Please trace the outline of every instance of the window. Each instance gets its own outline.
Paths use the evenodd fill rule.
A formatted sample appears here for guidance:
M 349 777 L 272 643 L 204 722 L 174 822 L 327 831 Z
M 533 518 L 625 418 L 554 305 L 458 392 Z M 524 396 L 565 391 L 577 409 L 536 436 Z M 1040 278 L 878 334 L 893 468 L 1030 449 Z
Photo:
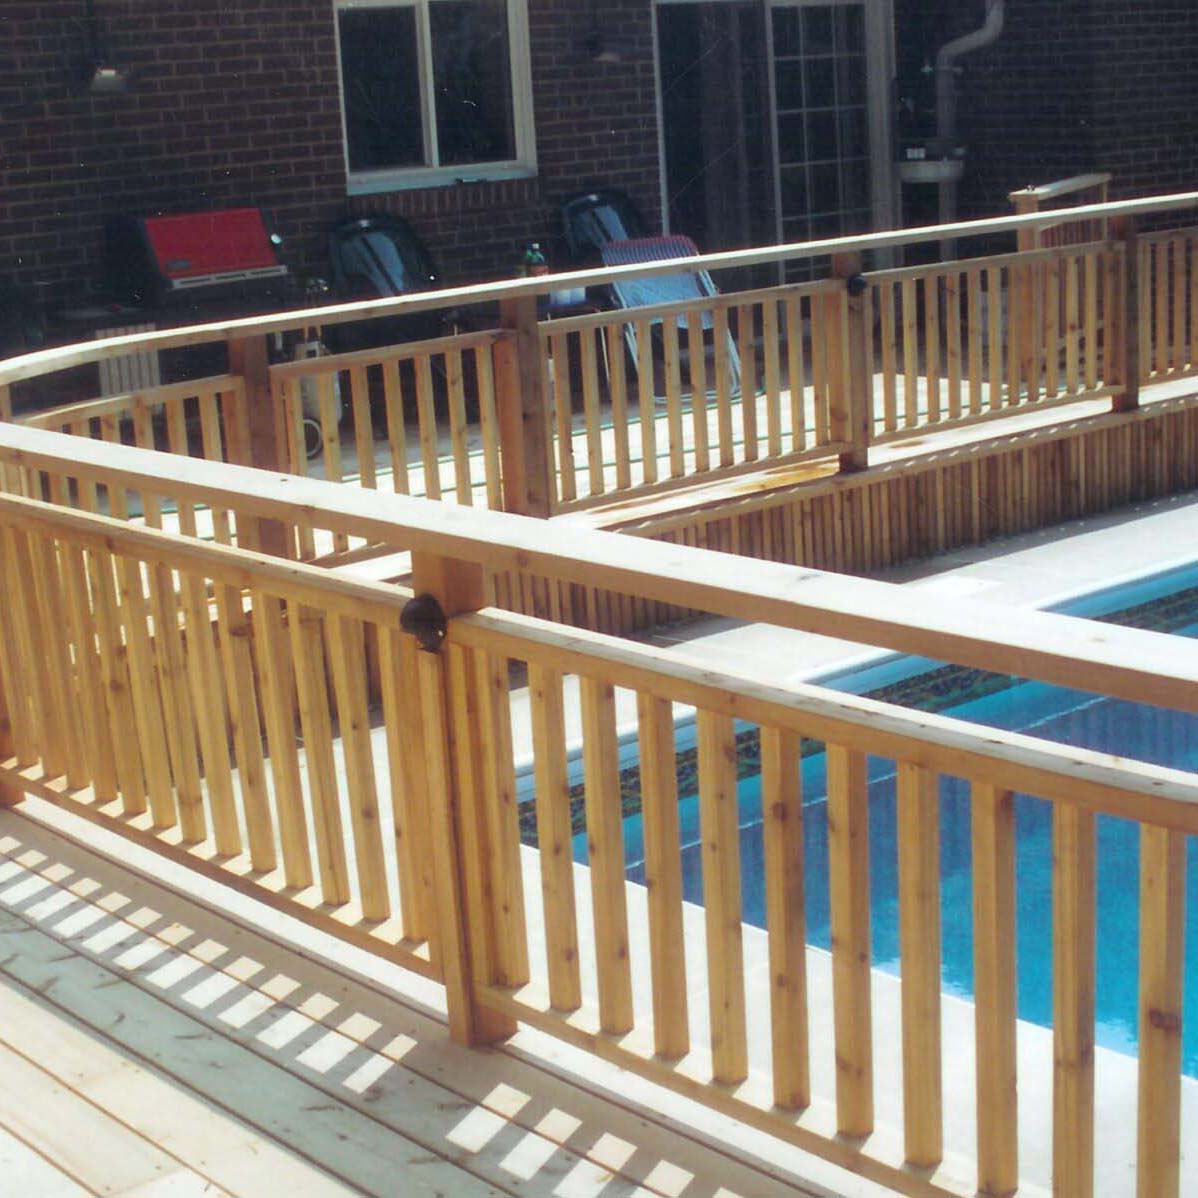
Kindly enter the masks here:
M 536 169 L 529 73 L 526 0 L 335 0 L 346 160 L 351 194 L 448 183 L 461 179 L 516 177 Z

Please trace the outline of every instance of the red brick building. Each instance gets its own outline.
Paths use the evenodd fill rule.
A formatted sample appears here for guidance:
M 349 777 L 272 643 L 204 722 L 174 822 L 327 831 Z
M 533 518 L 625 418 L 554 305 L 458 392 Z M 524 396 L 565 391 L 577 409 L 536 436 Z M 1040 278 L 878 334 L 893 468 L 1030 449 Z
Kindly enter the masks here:
M 829 234 L 899 221 L 903 206 L 891 164 L 894 63 L 917 65 L 948 37 L 979 24 L 982 0 L 323 0 L 93 0 L 98 46 L 90 38 L 87 0 L 4 0 L 0 13 L 0 280 L 25 285 L 44 279 L 56 305 L 72 301 L 99 284 L 104 216 L 254 204 L 269 212 L 299 270 L 324 273 L 324 229 L 346 213 L 391 212 L 406 216 L 426 240 L 448 281 L 494 276 L 510 272 L 525 241 L 540 240 L 560 263 L 559 204 L 569 193 L 600 185 L 628 191 L 654 227 L 666 221 L 708 249 Z M 994 45 L 963 60 L 961 118 L 971 152 L 962 190 L 963 212 L 1002 211 L 1009 188 L 1087 169 L 1111 169 L 1118 195 L 1189 187 L 1198 144 L 1198 26 L 1188 0 L 1007 0 L 1004 32 Z M 124 91 L 95 94 L 85 84 L 98 59 L 128 75 Z M 472 125 L 466 111 L 489 115 Z

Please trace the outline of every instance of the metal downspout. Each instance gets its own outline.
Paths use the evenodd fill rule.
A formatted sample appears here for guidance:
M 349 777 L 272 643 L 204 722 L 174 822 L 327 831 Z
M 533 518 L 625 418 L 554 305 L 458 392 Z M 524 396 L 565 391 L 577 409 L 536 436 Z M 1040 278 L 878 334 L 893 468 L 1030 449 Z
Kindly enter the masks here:
M 936 90 L 937 138 L 945 155 L 951 155 L 956 138 L 956 93 L 954 71 L 956 61 L 964 55 L 989 45 L 997 39 L 1003 30 L 1005 0 L 989 0 L 983 25 L 971 32 L 944 44 L 937 53 L 935 66 Z M 941 182 L 939 189 L 939 217 L 941 223 L 953 223 L 956 215 L 956 182 Z

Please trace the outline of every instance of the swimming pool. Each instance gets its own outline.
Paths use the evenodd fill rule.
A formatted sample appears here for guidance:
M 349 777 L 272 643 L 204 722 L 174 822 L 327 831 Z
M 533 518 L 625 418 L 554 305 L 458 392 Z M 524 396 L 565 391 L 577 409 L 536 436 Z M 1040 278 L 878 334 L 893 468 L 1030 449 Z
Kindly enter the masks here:
M 952 667 L 920 659 L 894 657 L 820 681 L 824 685 L 934 709 L 961 719 L 1188 770 L 1198 770 L 1198 716 Z M 1108 1048 L 1134 1054 L 1136 1043 L 1137 970 L 1127 966 L 1138 955 L 1138 827 L 1129 821 L 1098 818 L 1097 919 L 1097 1043 Z M 1051 804 L 1020 795 L 1016 801 L 1018 1004 L 1021 1019 L 1051 1026 Z M 946 992 L 972 999 L 972 898 L 969 787 L 959 779 L 943 778 L 940 791 L 943 948 L 943 985 Z M 1061 610 L 1198 638 L 1198 568 L 1190 566 L 1059 605 Z M 894 974 L 899 972 L 894 765 L 889 760 L 870 758 L 869 769 L 873 965 Z M 802 760 L 808 940 L 819 947 L 829 947 L 829 923 L 824 753 L 811 751 Z M 742 776 L 739 787 L 744 919 L 765 926 L 759 775 Z M 1187 920 L 1183 1069 L 1198 1077 L 1198 920 Z M 684 892 L 688 901 L 702 903 L 697 795 L 681 800 Z M 644 881 L 640 816 L 624 821 L 630 880 Z M 1188 840 L 1187 906 L 1198 901 L 1198 845 Z

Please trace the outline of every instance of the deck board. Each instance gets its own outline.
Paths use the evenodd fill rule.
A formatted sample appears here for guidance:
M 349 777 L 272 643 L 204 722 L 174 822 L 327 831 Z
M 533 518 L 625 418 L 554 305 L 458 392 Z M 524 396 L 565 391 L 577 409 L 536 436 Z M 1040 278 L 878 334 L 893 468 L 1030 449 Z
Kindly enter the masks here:
M 91 1192 L 69 1177 L 44 1157 L 7 1129 L 0 1120 L 0 1175 L 15 1194 L 36 1195 L 40 1198 L 91 1198 Z
M 435 1175 L 444 1194 L 596 1195 L 667 1198 L 687 1176 L 686 1196 L 801 1194 L 783 1170 L 751 1166 L 645 1117 L 642 1111 L 576 1087 L 509 1052 L 473 1052 L 447 1042 L 443 1023 L 361 979 L 299 957 L 292 949 L 167 890 L 11 811 L 0 813 L 0 936 L 8 946 L 0 977 L 15 972 L 25 989 L 51 983 L 49 1003 L 67 1004 L 82 1023 L 78 1034 L 100 1036 L 118 1058 L 140 1054 L 139 1067 L 154 1074 L 131 1092 L 63 1057 L 82 1087 L 106 1103 L 121 1096 L 131 1122 L 142 1119 L 159 1145 L 178 1152 L 188 1143 L 189 1120 L 155 1092 L 185 1096 L 182 1106 L 235 1109 L 247 1125 L 233 1128 L 222 1158 L 218 1136 L 204 1158 L 223 1161 L 219 1179 L 232 1194 L 256 1192 L 236 1168 L 239 1142 L 254 1135 L 297 1168 L 312 1168 L 303 1151 L 367 1193 L 393 1193 L 396 1176 L 413 1177 L 404 1193 L 419 1194 L 417 1174 Z M 53 1007 L 44 1017 L 66 1019 L 64 1010 Z

